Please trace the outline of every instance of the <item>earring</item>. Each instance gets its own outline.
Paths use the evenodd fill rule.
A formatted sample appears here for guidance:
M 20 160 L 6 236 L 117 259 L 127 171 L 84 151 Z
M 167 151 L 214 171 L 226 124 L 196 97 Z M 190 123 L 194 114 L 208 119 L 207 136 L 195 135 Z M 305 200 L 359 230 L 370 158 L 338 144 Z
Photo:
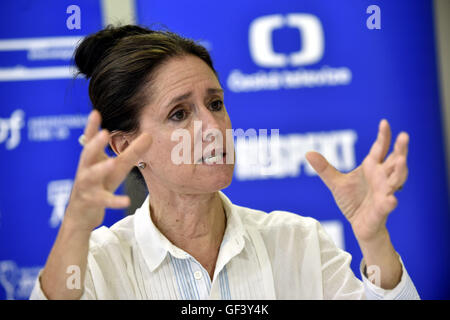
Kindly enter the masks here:
M 144 169 L 146 167 L 146 163 L 141 161 L 141 162 L 138 163 L 138 167 L 141 169 Z

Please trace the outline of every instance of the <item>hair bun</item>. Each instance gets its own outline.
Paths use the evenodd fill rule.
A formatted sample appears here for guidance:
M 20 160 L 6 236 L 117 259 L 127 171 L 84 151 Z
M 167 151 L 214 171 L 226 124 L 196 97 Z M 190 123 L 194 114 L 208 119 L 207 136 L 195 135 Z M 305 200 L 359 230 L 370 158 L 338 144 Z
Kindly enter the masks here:
M 75 63 L 80 73 L 85 75 L 87 79 L 91 77 L 95 69 L 108 51 L 117 44 L 119 40 L 125 37 L 136 35 L 149 34 L 155 31 L 153 31 L 144 27 L 133 25 L 127 25 L 119 27 L 115 27 L 109 24 L 106 28 L 83 39 L 75 51 Z

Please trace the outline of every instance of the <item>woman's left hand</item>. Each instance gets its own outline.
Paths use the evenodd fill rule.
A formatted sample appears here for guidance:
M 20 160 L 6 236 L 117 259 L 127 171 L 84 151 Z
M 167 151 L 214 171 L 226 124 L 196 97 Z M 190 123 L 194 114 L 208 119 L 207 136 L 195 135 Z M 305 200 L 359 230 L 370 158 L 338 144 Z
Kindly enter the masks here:
M 369 242 L 386 233 L 386 222 L 388 215 L 397 207 L 397 201 L 394 192 L 401 188 L 405 182 L 408 174 L 407 159 L 409 136 L 406 132 L 400 133 L 397 137 L 394 148 L 390 155 L 384 160 L 391 144 L 391 131 L 388 121 L 384 119 L 380 121 L 377 139 L 372 146 L 369 153 L 365 158 L 360 166 L 348 173 L 342 173 L 338 171 L 319 153 L 313 151 L 306 153 L 306 158 L 332 193 L 337 205 L 348 220 L 358 241 Z

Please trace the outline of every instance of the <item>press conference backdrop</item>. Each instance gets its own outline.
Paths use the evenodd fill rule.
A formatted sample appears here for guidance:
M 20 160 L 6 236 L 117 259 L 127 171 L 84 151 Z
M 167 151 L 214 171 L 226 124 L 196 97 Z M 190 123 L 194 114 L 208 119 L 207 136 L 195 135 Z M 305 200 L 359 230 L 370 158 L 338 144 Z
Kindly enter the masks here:
M 388 225 L 393 243 L 403 260 L 423 299 L 450 299 L 449 253 L 450 221 L 434 36 L 432 3 L 428 1 L 237 1 L 124 1 L 131 5 L 136 23 L 152 27 L 169 29 L 200 41 L 212 54 L 225 94 L 225 103 L 234 127 L 263 136 L 266 129 L 269 138 L 265 140 L 236 141 L 237 160 L 233 183 L 224 191 L 235 204 L 268 211 L 284 210 L 315 218 L 322 222 L 337 244 L 354 256 L 351 266 L 358 278 L 361 254 L 350 227 L 338 209 L 331 194 L 305 160 L 307 150 L 319 150 L 339 171 L 348 172 L 357 167 L 367 154 L 376 137 L 379 121 L 384 117 L 390 122 L 394 139 L 401 130 L 410 134 L 409 177 L 403 190 L 397 194 L 399 205 L 391 214 Z M 72 185 L 81 148 L 77 141 L 91 109 L 87 91 L 88 83 L 82 78 L 74 79 L 70 64 L 75 45 L 84 36 L 102 29 L 105 20 L 102 3 L 88 0 L 32 1 L 17 0 L 1 3 L 0 16 L 0 299 L 27 299 L 38 272 L 44 265 L 62 220 Z M 124 216 L 123 210 L 108 210 L 103 224 L 110 226 Z M 251 166 L 249 160 L 256 151 L 267 160 Z M 278 145 L 274 138 L 273 128 L 279 130 Z

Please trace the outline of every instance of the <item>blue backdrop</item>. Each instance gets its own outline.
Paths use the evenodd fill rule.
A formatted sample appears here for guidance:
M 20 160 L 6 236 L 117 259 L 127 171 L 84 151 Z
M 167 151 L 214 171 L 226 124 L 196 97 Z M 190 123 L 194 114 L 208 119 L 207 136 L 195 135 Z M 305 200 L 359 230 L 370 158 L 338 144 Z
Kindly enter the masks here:
M 256 145 L 236 141 L 237 162 L 233 184 L 223 191 L 237 204 L 267 211 L 283 209 L 322 221 L 338 245 L 353 255 L 352 268 L 358 277 L 361 254 L 350 227 L 335 204 L 332 195 L 306 162 L 304 153 L 313 149 L 323 153 L 335 167 L 342 171 L 350 171 L 361 163 L 376 137 L 379 121 L 384 117 L 390 122 L 394 139 L 400 131 L 407 131 L 411 137 L 408 161 L 409 177 L 402 191 L 397 194 L 399 205 L 390 216 L 388 224 L 394 246 L 401 255 L 422 299 L 450 299 L 450 257 L 448 247 L 450 240 L 450 215 L 439 98 L 432 6 L 431 1 L 244 1 L 232 0 L 220 3 L 202 0 L 193 2 L 136 0 L 136 22 L 152 27 L 166 28 L 200 41 L 211 51 L 225 94 L 225 103 L 235 129 L 279 129 L 279 146 L 270 150 L 271 162 L 257 166 L 245 166 Z M 18 0 L 1 3 L 0 23 L 0 298 L 22 299 L 28 297 L 38 271 L 45 263 L 64 213 L 81 149 L 76 141 L 83 130 L 90 107 L 86 80 L 73 80 L 69 66 L 74 46 L 80 38 L 102 28 L 100 1 L 53 1 L 41 2 Z M 69 29 L 67 7 L 75 4 L 81 9 L 80 29 Z M 367 8 L 375 3 L 380 9 L 380 29 L 369 29 Z M 104 225 L 110 225 L 123 217 L 123 212 L 109 210 Z

